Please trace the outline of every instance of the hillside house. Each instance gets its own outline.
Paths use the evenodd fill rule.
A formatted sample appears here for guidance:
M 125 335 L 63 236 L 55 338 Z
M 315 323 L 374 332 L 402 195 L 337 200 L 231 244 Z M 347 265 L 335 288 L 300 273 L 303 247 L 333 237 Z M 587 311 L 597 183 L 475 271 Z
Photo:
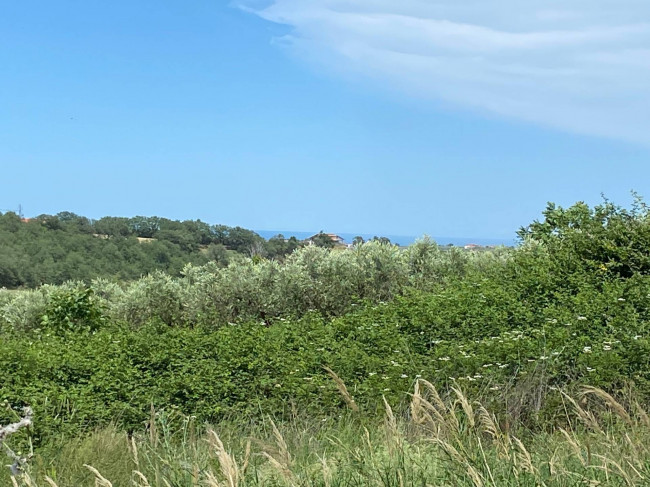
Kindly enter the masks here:
M 466 250 L 476 250 L 481 249 L 484 247 L 482 246 L 477 244 L 471 243 L 464 246 L 465 251 Z
M 345 242 L 343 238 L 335 234 L 331 233 L 320 233 L 313 235 L 303 241 L 308 245 L 312 245 L 315 243 L 315 239 L 320 236 L 324 236 L 328 238 L 332 241 L 335 246 L 346 246 Z

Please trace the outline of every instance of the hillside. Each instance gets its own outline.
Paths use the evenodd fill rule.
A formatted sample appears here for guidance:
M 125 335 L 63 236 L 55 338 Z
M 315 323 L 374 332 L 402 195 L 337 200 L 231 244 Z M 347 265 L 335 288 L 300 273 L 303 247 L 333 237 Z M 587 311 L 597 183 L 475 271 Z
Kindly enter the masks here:
M 93 220 L 68 212 L 62 212 L 55 215 L 42 215 L 29 219 L 22 219 L 13 213 L 0 214 L 0 287 L 13 288 L 38 286 L 44 284 L 60 284 L 69 280 L 89 280 L 100 277 L 118 280 L 132 280 L 158 270 L 177 277 L 185 265 L 191 263 L 199 265 L 212 261 L 225 266 L 234 258 L 259 254 L 279 259 L 299 246 L 295 239 L 287 242 L 278 238 L 266 240 L 250 230 L 222 225 L 212 225 L 199 221 L 178 221 L 155 217 L 109 217 Z

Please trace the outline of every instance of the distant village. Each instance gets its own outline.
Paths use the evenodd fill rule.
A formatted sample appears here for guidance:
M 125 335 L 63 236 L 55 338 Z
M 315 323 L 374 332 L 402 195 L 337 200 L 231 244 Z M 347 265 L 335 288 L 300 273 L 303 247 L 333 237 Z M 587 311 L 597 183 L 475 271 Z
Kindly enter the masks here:
M 320 232 L 307 238 L 302 241 L 305 245 L 317 245 L 325 240 L 325 241 L 329 240 L 330 244 L 333 248 L 351 248 L 356 244 L 365 241 L 360 237 L 356 237 L 354 242 L 346 242 L 345 239 L 338 235 L 333 233 L 326 233 Z M 484 251 L 499 247 L 495 245 L 481 245 L 474 243 L 469 243 L 463 246 L 457 246 L 450 244 L 444 246 L 440 246 L 441 249 L 460 248 L 469 251 Z M 390 240 L 385 237 L 376 237 L 373 239 L 390 243 Z M 400 247 L 405 247 L 407 246 L 396 244 Z

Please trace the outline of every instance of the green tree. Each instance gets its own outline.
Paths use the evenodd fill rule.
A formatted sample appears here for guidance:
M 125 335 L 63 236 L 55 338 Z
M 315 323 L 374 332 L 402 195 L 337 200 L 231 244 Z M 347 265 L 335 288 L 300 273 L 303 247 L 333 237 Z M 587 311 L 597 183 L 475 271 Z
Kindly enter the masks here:
M 213 261 L 219 264 L 220 266 L 225 267 L 229 264 L 230 260 L 227 248 L 221 244 L 210 244 L 206 250 L 206 256 L 208 260 Z
M 25 284 L 24 280 L 20 276 L 19 270 L 16 263 L 15 258 L 13 258 L 11 254 L 2 253 L 4 254 L 0 254 L 0 287 L 15 288 Z
M 130 219 L 130 223 L 131 227 L 134 232 L 138 237 L 147 238 L 153 238 L 156 234 L 160 228 L 160 218 L 156 217 L 151 217 L 137 216 Z
M 94 227 L 95 233 L 105 235 L 116 237 L 126 237 L 133 234 L 134 230 L 130 223 L 130 219 L 123 217 L 104 217 L 94 222 Z
M 519 230 L 518 235 L 523 242 L 530 240 L 539 242 L 545 245 L 560 274 L 580 270 L 592 273 L 605 273 L 623 277 L 630 277 L 635 274 L 650 274 L 650 268 L 650 212 L 641 199 L 637 198 L 631 211 L 606 201 L 592 208 L 582 202 L 565 209 L 550 202 L 543 213 L 544 219 Z
M 386 237 L 381 236 L 383 237 L 374 236 L 372 239 L 372 241 L 376 241 L 385 244 L 390 245 L 391 243 L 390 239 Z
M 335 244 L 331 237 L 326 234 L 322 230 L 317 234 L 312 239 L 313 244 L 319 247 L 326 248 L 334 248 Z
M 299 241 L 293 236 L 287 239 L 281 233 L 270 238 L 265 244 L 266 253 L 269 258 L 280 259 L 290 254 L 300 246 Z

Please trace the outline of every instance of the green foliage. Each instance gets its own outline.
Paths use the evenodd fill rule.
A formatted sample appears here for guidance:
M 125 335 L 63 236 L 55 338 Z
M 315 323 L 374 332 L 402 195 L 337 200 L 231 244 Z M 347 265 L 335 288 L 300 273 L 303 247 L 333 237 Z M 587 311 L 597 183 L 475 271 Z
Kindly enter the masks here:
M 78 288 L 74 289 L 65 289 L 57 290 L 49 296 L 48 302 L 43 313 L 40 318 L 42 329 L 47 332 L 51 331 L 58 334 L 70 332 L 95 332 L 105 323 L 105 319 L 100 301 L 95 297 L 93 288 Z
M 521 231 L 522 243 L 516 250 L 500 249 L 477 253 L 441 248 L 427 238 L 406 249 L 377 241 L 359 243 L 349 250 L 334 251 L 316 246 L 300 247 L 281 259 L 269 259 L 254 251 L 251 258 L 233 254 L 224 242 L 231 237 L 244 246 L 255 243 L 246 232 L 217 228 L 212 255 L 228 257 L 228 264 L 215 259 L 204 265 L 187 265 L 179 277 L 157 271 L 128 284 L 96 279 L 89 288 L 73 283 L 22 292 L 0 291 L 0 368 L 13 372 L 0 387 L 0 398 L 16 408 L 28 402 L 41 418 L 34 434 L 40 442 L 60 433 L 71 434 L 113 421 L 133 431 L 146 420 L 151 408 L 172 407 L 210 422 L 241 413 L 252 418 L 268 412 L 286 418 L 294 406 L 314 415 L 336 416 L 346 406 L 324 366 L 337 372 L 363 411 L 371 413 L 383 407 L 382 395 L 395 407 L 405 402 L 418 375 L 444 388 L 457 384 L 496 407 L 501 421 L 521 420 L 528 428 L 540 430 L 555 422 L 564 403 L 557 391 L 585 383 L 616 392 L 633 385 L 642 400 L 650 400 L 650 274 L 647 260 L 650 236 L 647 212 L 640 202 L 630 212 L 607 203 L 592 209 L 580 204 L 567 210 L 549 206 L 544 219 Z M 179 230 L 159 220 L 161 233 Z M 204 225 L 196 224 L 196 235 L 206 235 Z M 77 221 L 69 215 L 60 224 Z M 7 216 L 6 225 L 15 225 L 15 220 Z
M 274 320 L 284 317 L 299 317 L 313 309 L 329 316 L 336 316 L 346 313 L 365 301 L 376 303 L 390 300 L 402 294 L 412 286 L 427 289 L 461 275 L 461 270 L 474 264 L 467 262 L 457 266 L 455 253 L 427 252 L 415 264 L 410 252 L 376 242 L 370 242 L 346 251 L 334 252 L 314 246 L 298 249 L 281 261 L 266 259 L 258 255 L 246 258 L 232 254 L 220 247 L 213 249 L 219 259 L 228 259 L 229 264 L 216 260 L 202 266 L 187 265 L 178 279 L 164 273 L 153 273 L 139 280 L 121 286 L 104 299 L 108 315 L 112 320 L 127 321 L 134 325 L 139 325 L 153 319 L 159 319 L 171 325 L 220 327 L 232 322 L 251 320 Z M 436 248 L 432 241 L 421 245 Z
M 268 258 L 276 259 L 280 259 L 290 254 L 300 247 L 299 241 L 293 236 L 287 239 L 281 234 L 279 234 L 269 239 L 265 246 L 265 252 Z
M 326 234 L 321 230 L 320 232 L 311 238 L 312 244 L 322 248 L 330 249 L 335 247 L 336 243 L 330 236 Z
M 650 209 L 637 197 L 631 211 L 606 201 L 592 209 L 583 203 L 578 203 L 566 210 L 550 203 L 544 212 L 544 221 L 537 221 L 519 231 L 520 239 L 531 239 L 543 243 L 547 248 L 554 265 L 552 269 L 561 275 L 574 272 L 590 273 L 597 277 L 603 274 L 617 277 L 628 278 L 638 273 L 647 275 L 650 271 Z
M 107 217 L 94 221 L 70 212 L 62 212 L 55 215 L 42 215 L 24 222 L 14 213 L 0 214 L 0 288 L 32 288 L 46 284 L 61 284 L 70 280 L 87 282 L 99 277 L 129 281 L 159 270 L 178 276 L 187 263 L 198 265 L 211 261 L 226 265 L 238 256 L 259 255 L 281 260 L 301 245 L 294 237 L 288 240 L 275 238 L 267 242 L 254 232 L 238 227 L 212 226 L 200 221 L 175 221 L 164 218 L 139 216 L 131 218 Z
M 194 417 L 180 414 L 176 409 L 152 410 L 144 428 L 130 432 L 110 426 L 73 439 L 62 438 L 38 448 L 35 457 L 25 465 L 25 473 L 13 479 L 19 487 L 49 486 L 72 487 L 89 485 L 184 486 L 196 485 L 217 486 L 346 486 L 420 487 L 430 485 L 473 487 L 486 485 L 504 487 L 538 486 L 559 487 L 584 485 L 599 486 L 645 486 L 650 472 L 650 456 L 647 446 L 650 436 L 647 413 L 632 401 L 618 402 L 598 389 L 586 388 L 578 395 L 563 395 L 566 406 L 562 413 L 565 424 L 563 429 L 533 434 L 520 422 L 499 423 L 478 396 L 467 396 L 457 383 L 453 389 L 436 391 L 426 382 L 420 381 L 412 390 L 409 415 L 387 408 L 378 417 L 366 415 L 363 411 L 322 417 L 305 415 L 298 408 L 288 420 L 268 417 L 253 419 L 243 413 L 213 425 L 204 425 Z M 7 470 L 0 470 L 1 485 L 11 485 Z

